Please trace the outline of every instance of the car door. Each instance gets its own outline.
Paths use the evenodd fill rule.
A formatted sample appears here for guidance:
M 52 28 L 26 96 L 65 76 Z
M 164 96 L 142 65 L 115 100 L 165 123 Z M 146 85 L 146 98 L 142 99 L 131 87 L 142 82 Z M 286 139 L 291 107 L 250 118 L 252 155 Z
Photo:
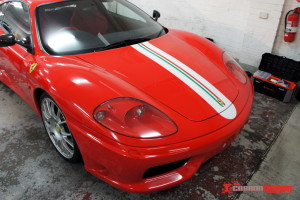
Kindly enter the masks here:
M 32 47 L 31 28 L 29 10 L 28 6 L 23 2 L 10 2 L 6 5 L 1 6 L 6 6 L 6 10 L 2 10 L 2 16 L 0 30 L 0 35 L 5 34 L 12 33 L 16 40 L 16 44 L 12 46 L 0 47 L 0 60 L 1 80 L 22 97 L 23 99 L 27 100 L 31 97 L 29 91 L 30 89 L 26 78 L 29 72 L 30 66 L 34 64 L 33 45 Z

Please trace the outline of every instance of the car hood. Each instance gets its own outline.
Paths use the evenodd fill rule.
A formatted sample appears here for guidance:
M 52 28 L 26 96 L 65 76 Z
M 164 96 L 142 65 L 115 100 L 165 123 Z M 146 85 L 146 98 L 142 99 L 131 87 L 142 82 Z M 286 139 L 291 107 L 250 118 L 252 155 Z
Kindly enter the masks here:
M 201 51 L 199 49 L 192 46 L 183 40 L 171 34 L 168 34 L 160 38 L 139 44 L 100 52 L 78 55 L 79 58 L 87 62 L 95 65 L 124 80 L 135 87 L 192 121 L 202 121 L 219 114 L 228 119 L 233 119 L 237 115 L 235 107 L 232 102 L 235 100 L 238 94 L 238 89 L 234 84 L 233 80 L 229 78 L 228 73 L 224 66 L 218 66 Z

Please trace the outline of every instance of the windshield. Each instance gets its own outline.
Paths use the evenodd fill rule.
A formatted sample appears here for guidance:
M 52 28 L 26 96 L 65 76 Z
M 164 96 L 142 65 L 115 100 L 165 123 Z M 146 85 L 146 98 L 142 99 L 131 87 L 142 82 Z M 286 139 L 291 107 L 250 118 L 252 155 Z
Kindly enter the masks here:
M 41 42 L 46 52 L 53 55 L 71 55 L 105 50 L 129 45 L 153 39 L 165 34 L 166 30 L 161 25 L 156 22 L 148 15 L 130 3 L 125 0 L 79 0 L 77 1 L 65 1 L 43 5 L 37 8 L 37 21 Z

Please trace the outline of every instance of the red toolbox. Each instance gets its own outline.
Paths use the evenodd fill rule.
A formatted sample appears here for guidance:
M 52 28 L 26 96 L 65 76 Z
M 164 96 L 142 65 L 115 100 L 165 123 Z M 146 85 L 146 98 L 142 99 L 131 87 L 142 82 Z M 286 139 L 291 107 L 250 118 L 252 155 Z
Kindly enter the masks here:
M 262 74 L 266 74 L 267 73 L 259 70 L 253 75 L 254 90 L 258 92 L 275 98 L 281 101 L 286 102 L 290 102 L 290 101 L 294 94 L 296 86 L 296 84 L 290 81 L 276 77 L 271 75 L 263 77 Z
M 267 53 L 262 56 L 262 60 L 259 67 L 259 70 L 255 72 L 252 78 L 254 86 L 255 91 L 275 98 L 281 101 L 286 102 L 290 102 L 295 93 L 296 89 L 296 82 L 300 81 L 300 62 L 295 61 L 287 58 L 274 55 Z

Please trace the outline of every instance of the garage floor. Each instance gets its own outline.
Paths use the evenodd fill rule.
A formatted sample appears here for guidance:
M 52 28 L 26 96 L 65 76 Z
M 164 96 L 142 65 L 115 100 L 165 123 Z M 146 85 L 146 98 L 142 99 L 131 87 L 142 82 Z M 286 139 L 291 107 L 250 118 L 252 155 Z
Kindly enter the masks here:
M 70 164 L 64 161 L 54 150 L 45 132 L 41 121 L 26 104 L 12 91 L 1 83 L 0 85 L 0 198 L 5 200 L 14 199 L 77 199 L 81 200 L 98 199 L 107 199 L 118 200 L 129 199 L 138 200 L 151 199 L 155 200 L 160 199 L 186 199 L 190 200 L 197 199 L 284 199 L 295 199 L 300 196 L 299 168 L 300 164 L 299 156 L 300 126 L 298 122 L 300 115 L 300 105 L 295 102 L 286 104 L 260 94 L 256 94 L 254 106 L 249 122 L 234 143 L 226 150 L 203 165 L 192 179 L 174 188 L 157 193 L 144 195 L 130 194 L 117 190 L 86 172 L 81 164 Z M 223 183 L 238 183 L 242 185 L 283 185 L 294 186 L 293 194 L 268 194 L 264 192 L 222 193 Z

